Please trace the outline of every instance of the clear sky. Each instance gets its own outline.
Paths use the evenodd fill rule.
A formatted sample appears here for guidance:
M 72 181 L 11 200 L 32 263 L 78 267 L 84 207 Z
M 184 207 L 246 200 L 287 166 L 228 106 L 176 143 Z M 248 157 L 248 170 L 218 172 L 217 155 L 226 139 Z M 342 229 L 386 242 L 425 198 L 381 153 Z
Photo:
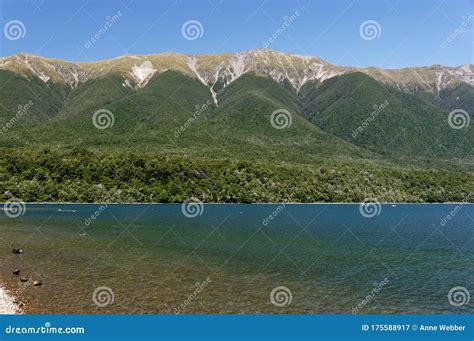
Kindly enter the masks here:
M 25 52 L 74 61 L 89 61 L 112 58 L 125 54 L 146 54 L 170 51 L 193 54 L 232 52 L 265 47 L 291 53 L 317 56 L 338 65 L 375 66 L 390 68 L 439 64 L 455 66 L 473 62 L 474 43 L 474 0 L 297 0 L 155 0 L 0 0 L 0 20 L 2 32 L 0 39 L 0 56 L 6 56 L 21 52 Z M 183 36 L 182 25 L 191 20 L 197 21 L 197 35 L 193 36 L 193 24 Z M 106 26 L 107 18 L 116 15 L 115 19 Z M 95 42 L 90 42 L 93 36 L 98 37 Z

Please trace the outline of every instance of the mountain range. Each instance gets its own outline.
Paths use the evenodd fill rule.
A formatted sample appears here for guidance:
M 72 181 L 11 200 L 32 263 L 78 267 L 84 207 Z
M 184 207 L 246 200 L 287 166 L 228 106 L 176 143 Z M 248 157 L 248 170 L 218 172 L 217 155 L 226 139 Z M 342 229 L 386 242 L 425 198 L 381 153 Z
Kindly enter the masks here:
M 174 154 L 210 159 L 228 158 L 264 162 L 313 164 L 328 159 L 397 164 L 434 163 L 451 167 L 454 163 L 470 168 L 473 158 L 474 139 L 472 117 L 474 110 L 474 64 L 452 67 L 438 65 L 398 69 L 364 68 L 337 66 L 316 57 L 303 56 L 264 49 L 212 55 L 189 55 L 174 53 L 164 53 L 149 55 L 126 55 L 114 59 L 94 62 L 70 62 L 27 54 L 18 54 L 0 59 L 0 145 L 9 148 L 64 148 L 77 146 L 103 150 L 122 150 Z M 109 114 L 107 129 L 98 129 L 93 125 L 96 112 Z M 277 127 L 279 119 L 283 119 L 284 126 Z M 30 102 L 25 112 L 20 109 Z

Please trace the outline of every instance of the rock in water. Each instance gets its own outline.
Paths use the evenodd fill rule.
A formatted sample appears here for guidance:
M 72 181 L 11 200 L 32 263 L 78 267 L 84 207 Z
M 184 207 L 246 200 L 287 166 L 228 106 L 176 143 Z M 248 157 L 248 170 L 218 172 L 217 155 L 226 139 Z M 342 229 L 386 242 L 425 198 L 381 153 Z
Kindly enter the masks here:
M 29 280 L 27 278 L 23 277 L 21 277 L 20 280 L 22 282 L 26 282 Z
M 15 269 L 15 271 L 14 269 L 12 273 L 15 275 L 19 275 L 20 271 L 19 269 Z
M 34 286 L 38 286 L 42 285 L 42 282 L 38 280 L 35 280 L 33 283 Z

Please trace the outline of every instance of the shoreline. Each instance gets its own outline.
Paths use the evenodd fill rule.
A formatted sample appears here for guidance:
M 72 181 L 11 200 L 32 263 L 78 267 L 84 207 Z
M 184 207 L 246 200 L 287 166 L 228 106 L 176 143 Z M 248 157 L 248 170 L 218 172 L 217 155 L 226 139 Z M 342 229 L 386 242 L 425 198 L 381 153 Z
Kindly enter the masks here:
M 24 308 L 24 304 L 21 304 L 21 300 L 19 296 L 15 296 L 12 292 L 11 288 L 3 278 L 1 278 L 0 285 L 0 315 L 13 315 L 22 314 L 25 312 Z

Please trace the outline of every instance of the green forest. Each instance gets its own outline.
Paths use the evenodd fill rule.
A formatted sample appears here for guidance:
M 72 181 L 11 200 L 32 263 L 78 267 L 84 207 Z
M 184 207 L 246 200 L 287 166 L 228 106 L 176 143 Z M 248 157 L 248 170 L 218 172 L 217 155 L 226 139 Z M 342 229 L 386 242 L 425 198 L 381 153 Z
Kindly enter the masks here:
M 470 112 L 474 88 L 468 86 L 454 89 L 435 98 L 424 94 L 409 94 L 385 86 L 366 74 L 355 72 L 333 77 L 321 83 L 308 81 L 298 92 L 287 82 L 280 83 L 252 72 L 244 75 L 218 92 L 218 105 L 214 104 L 209 88 L 193 77 L 171 70 L 153 76 L 144 88 L 123 87 L 123 75 L 114 73 L 70 87 L 60 82 L 44 82 L 32 75 L 27 78 L 12 71 L 0 70 L 0 81 L 7 85 L 0 90 L 0 199 L 18 198 L 26 202 L 154 202 L 173 203 L 195 198 L 204 202 L 236 203 L 279 202 L 359 202 L 372 197 L 381 202 L 454 202 L 468 200 L 474 191 L 473 147 L 474 143 L 473 124 L 454 130 L 448 123 L 448 113 L 461 101 Z M 94 114 L 101 110 L 110 113 L 110 124 L 102 130 L 94 125 Z M 272 114 L 286 111 L 287 126 L 275 128 Z M 18 105 L 28 103 L 27 109 L 17 112 Z M 459 101 L 451 101 L 454 95 Z
M 5 150 L 0 157 L 0 194 L 3 201 L 14 198 L 29 202 L 150 202 L 176 203 L 194 198 L 203 202 L 238 203 L 277 202 L 360 202 L 367 198 L 374 198 L 381 202 L 445 202 L 465 201 L 474 190 L 472 182 L 467 181 L 473 174 L 459 171 L 453 172 L 445 170 L 424 170 L 413 168 L 402 169 L 397 167 L 329 161 L 319 165 L 282 165 L 230 160 L 206 160 L 190 159 L 186 157 L 129 153 L 101 153 L 77 148 L 69 152 L 52 151 L 47 149 L 36 151 Z

